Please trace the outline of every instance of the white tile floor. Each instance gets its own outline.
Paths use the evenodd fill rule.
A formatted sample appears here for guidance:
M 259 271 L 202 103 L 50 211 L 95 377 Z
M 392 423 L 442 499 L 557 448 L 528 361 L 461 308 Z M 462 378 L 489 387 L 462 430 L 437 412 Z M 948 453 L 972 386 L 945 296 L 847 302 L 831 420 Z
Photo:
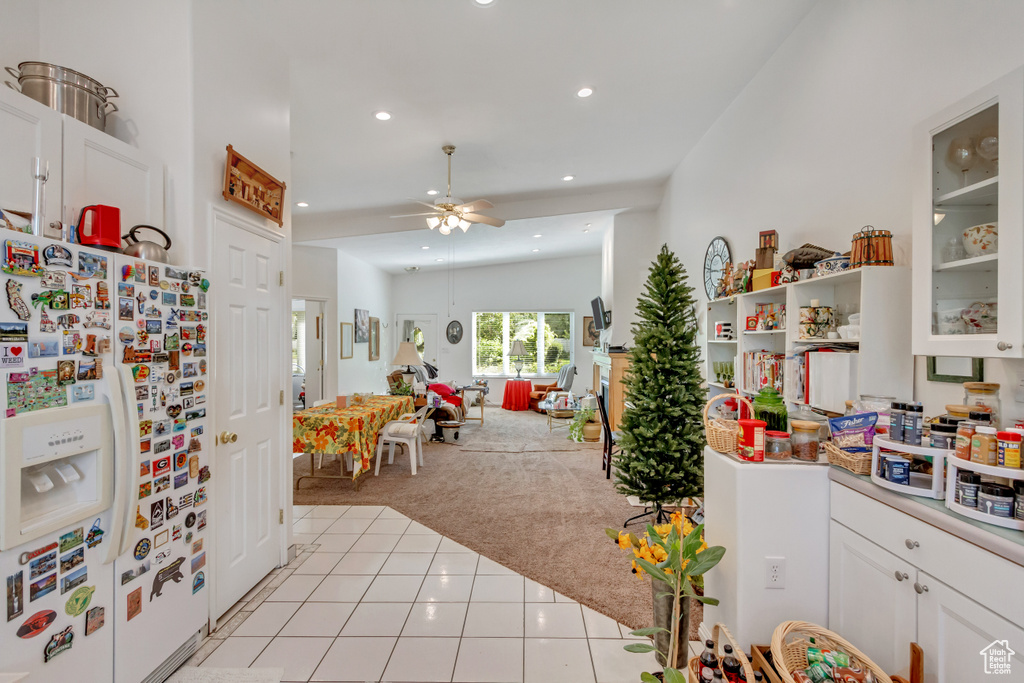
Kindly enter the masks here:
M 636 683 L 642 671 L 661 670 L 651 655 L 630 654 L 621 648 L 630 641 L 628 628 L 444 537 L 388 508 L 377 506 L 294 506 L 294 531 L 301 552 L 293 563 L 245 597 L 250 602 L 202 647 L 192 663 L 210 667 L 284 667 L 284 681 L 386 682 L 545 683 L 552 681 L 598 683 Z

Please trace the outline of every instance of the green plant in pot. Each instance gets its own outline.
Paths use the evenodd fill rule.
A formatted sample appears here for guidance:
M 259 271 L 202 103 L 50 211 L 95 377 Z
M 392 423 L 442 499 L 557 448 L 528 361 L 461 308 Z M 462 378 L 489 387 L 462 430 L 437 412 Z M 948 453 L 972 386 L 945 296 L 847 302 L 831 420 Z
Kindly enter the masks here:
M 401 396 L 411 396 L 413 392 L 413 388 L 411 384 L 400 378 L 392 391 L 392 395 Z
M 569 434 L 567 438 L 575 442 L 592 441 L 597 441 L 600 437 L 600 425 L 594 422 L 595 414 L 595 409 L 591 408 L 584 408 L 577 411 L 569 424 Z

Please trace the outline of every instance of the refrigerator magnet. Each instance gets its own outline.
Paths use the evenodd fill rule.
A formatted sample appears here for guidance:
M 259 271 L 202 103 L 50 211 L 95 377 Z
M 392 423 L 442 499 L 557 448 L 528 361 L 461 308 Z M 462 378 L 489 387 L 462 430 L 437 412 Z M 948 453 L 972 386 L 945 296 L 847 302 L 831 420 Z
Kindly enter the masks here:
M 71 649 L 74 637 L 73 626 L 69 626 L 53 636 L 44 648 L 44 663 L 48 663 L 55 657 L 65 651 Z
M 136 545 L 134 549 L 134 558 L 139 561 L 143 560 L 148 556 L 152 546 L 150 539 L 146 538 L 142 538 Z
M 177 516 L 179 509 L 178 507 L 174 505 L 172 497 L 166 497 L 165 515 L 165 519 L 169 520 Z
M 148 496 L 152 494 L 152 482 L 145 482 L 139 485 L 139 494 L 138 499 L 141 500 Z
M 87 314 L 83 327 L 88 328 L 97 328 L 109 330 L 112 327 L 108 315 L 105 313 L 96 311 L 92 311 Z
M 88 636 L 103 627 L 105 623 L 105 608 L 101 606 L 98 606 L 88 610 L 86 614 L 86 620 L 85 635 Z
M 96 586 L 81 586 L 74 591 L 65 604 L 65 611 L 69 616 L 76 617 L 80 615 L 87 609 L 93 595 L 96 590 Z
M 134 320 L 134 303 L 132 298 L 119 297 L 118 316 L 119 320 Z
M 105 532 L 100 526 L 101 521 L 98 517 L 94 522 L 85 540 L 86 542 L 86 546 L 91 549 L 99 545 L 102 541 L 103 536 Z
M 140 587 L 127 594 L 127 620 L 129 621 L 140 614 L 142 611 L 142 588 Z
M 154 485 L 154 493 L 159 493 L 169 488 L 170 488 L 170 475 L 165 475 L 155 480 Z
M 147 519 L 141 514 L 140 508 L 141 507 L 137 506 L 136 522 L 135 526 L 140 529 L 145 530 L 149 528 L 149 523 Z
M 110 308 L 109 288 L 106 282 L 101 281 L 96 283 L 96 294 L 94 302 L 95 308 L 99 310 L 109 310 Z
M 22 283 L 16 281 L 8 278 L 6 286 L 8 304 L 11 309 L 20 320 L 28 321 L 31 317 L 31 312 L 26 303 L 21 295 Z
M 200 571 L 194 575 L 192 586 L 192 593 L 195 594 L 202 589 L 205 584 L 205 576 L 203 571 Z
M 160 547 L 168 543 L 169 539 L 169 534 L 168 530 L 163 530 L 156 534 L 154 538 L 154 547 Z
M 81 252 L 78 254 L 79 266 L 79 275 L 86 277 L 95 277 L 104 281 L 107 277 L 107 258 L 102 256 Z
M 70 267 L 73 265 L 71 252 L 67 249 L 58 245 L 50 245 L 44 249 L 43 255 L 44 261 L 46 265 L 56 265 Z
M 156 573 L 149 599 L 151 602 L 154 597 L 161 597 L 163 585 L 169 581 L 173 581 L 178 584 L 184 577 L 180 570 L 181 565 L 185 560 L 184 556 L 177 558 L 167 566 L 161 569 Z
M 23 581 L 24 570 L 20 570 L 6 578 L 6 593 L 7 621 L 9 622 L 23 614 L 24 610 Z M 23 635 L 21 630 L 26 627 L 23 625 L 18 632 L 19 637 L 32 637 Z M 26 623 L 27 624 L 43 613 L 40 613 L 30 618 Z
M 39 330 L 43 333 L 52 333 L 57 331 L 56 322 L 49 318 L 44 308 L 41 312 L 40 325 Z
M 80 527 L 59 537 L 59 549 L 60 553 L 64 553 L 69 550 L 83 543 L 84 539 L 84 527 Z
M 182 525 L 178 524 L 172 526 L 172 541 L 176 541 L 181 539 L 182 535 Z
M 195 557 L 191 561 L 191 574 L 195 574 L 198 570 L 205 566 L 206 561 L 205 552 Z
M 16 634 L 19 638 L 26 639 L 32 638 L 43 632 L 48 626 L 54 622 L 57 616 L 56 612 L 52 610 L 42 610 L 29 617 L 19 628 Z
M 160 285 L 160 278 L 159 267 L 150 265 L 148 269 L 148 281 L 149 285 L 155 287 Z

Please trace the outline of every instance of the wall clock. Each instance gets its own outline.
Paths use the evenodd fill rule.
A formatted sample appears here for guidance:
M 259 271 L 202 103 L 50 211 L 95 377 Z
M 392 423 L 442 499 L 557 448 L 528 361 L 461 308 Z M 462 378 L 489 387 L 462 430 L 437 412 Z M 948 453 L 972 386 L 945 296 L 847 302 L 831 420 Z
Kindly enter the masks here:
M 704 277 L 705 291 L 709 301 L 715 299 L 716 289 L 725 272 L 727 263 L 731 263 L 731 255 L 728 244 L 723 237 L 718 236 L 711 241 L 706 253 L 704 263 Z
M 446 329 L 446 336 L 449 343 L 454 344 L 458 344 L 461 340 L 463 336 L 463 327 L 459 321 L 451 321 Z

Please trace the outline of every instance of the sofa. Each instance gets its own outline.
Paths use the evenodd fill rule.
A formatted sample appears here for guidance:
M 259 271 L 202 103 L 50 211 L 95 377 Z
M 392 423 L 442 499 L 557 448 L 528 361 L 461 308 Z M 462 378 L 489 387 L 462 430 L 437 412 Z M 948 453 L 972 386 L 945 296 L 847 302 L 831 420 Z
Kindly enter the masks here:
M 554 392 L 566 392 L 570 391 L 576 371 L 575 365 L 568 364 L 562 367 L 555 382 L 548 384 L 539 384 L 535 383 L 532 390 L 529 395 L 529 408 L 542 414 L 546 412 L 539 407 L 539 403 L 544 400 L 549 393 Z

